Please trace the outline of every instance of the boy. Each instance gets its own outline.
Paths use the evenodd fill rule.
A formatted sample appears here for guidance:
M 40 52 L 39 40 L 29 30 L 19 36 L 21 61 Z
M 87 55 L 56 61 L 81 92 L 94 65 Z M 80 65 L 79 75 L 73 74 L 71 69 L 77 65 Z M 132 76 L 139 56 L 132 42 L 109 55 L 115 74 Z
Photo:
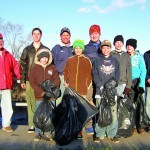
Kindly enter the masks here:
M 64 78 L 65 87 L 71 86 L 69 87 L 71 87 L 75 90 L 81 95 L 86 98 L 87 91 L 90 86 L 92 83 L 92 65 L 90 61 L 87 57 L 84 56 L 83 52 L 85 48 L 84 45 L 84 41 L 80 40 L 75 40 L 73 44 L 73 48 L 75 55 L 69 58 L 67 61 L 63 72 Z M 77 138 L 82 138 L 82 133 L 81 131 Z M 68 79 L 69 83 L 66 82 Z
M 110 41 L 106 40 L 104 40 L 101 45 L 102 54 L 98 57 L 95 60 L 93 64 L 93 70 L 92 68 L 93 78 L 94 82 L 96 86 L 96 96 L 95 94 L 96 102 L 96 106 L 99 110 L 99 108 L 101 104 L 101 93 L 104 85 L 109 79 L 114 78 L 117 82 L 118 83 L 120 77 L 120 73 L 119 64 L 117 60 L 113 57 L 110 54 L 111 49 L 111 45 Z M 116 104 L 113 106 L 111 106 L 112 118 L 112 123 L 106 127 L 100 127 L 96 122 L 95 127 L 95 132 L 94 141 L 96 142 L 100 142 L 105 137 L 105 133 L 107 133 L 107 135 L 110 139 L 116 143 L 120 142 L 119 141 L 119 140 L 116 136 L 115 138 L 117 131 L 118 127 L 117 112 L 117 101 Z
M 51 80 L 58 88 L 60 85 L 60 80 L 56 67 L 53 65 L 51 65 L 52 60 L 52 56 L 50 51 L 47 49 L 40 49 L 37 53 L 34 60 L 35 64 L 31 70 L 30 74 L 29 75 L 29 81 L 31 85 L 31 86 L 34 90 L 34 94 L 36 101 L 36 110 L 42 101 L 42 99 L 50 100 L 52 98 L 45 94 L 44 92 L 40 85 L 41 85 L 42 82 L 48 79 L 49 80 Z M 36 128 L 35 127 L 35 132 L 37 132 L 37 136 L 34 139 L 34 141 L 38 141 L 42 138 L 41 131 L 40 129 Z M 51 140 L 51 137 L 47 135 L 47 140 Z

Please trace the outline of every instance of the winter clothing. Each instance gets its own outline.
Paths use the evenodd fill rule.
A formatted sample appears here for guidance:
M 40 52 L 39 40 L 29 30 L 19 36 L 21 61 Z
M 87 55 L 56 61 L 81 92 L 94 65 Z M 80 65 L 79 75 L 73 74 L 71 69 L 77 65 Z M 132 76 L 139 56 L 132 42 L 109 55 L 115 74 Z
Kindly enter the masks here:
M 44 57 L 50 58 L 48 57 L 50 57 L 48 52 L 44 52 L 40 53 L 37 57 L 38 57 L 38 61 L 39 60 Z
M 18 63 L 12 55 L 4 48 L 3 48 L 2 52 L 2 56 L 0 56 L 0 69 L 1 67 L 0 72 L 0 90 L 8 89 L 12 89 L 13 87 L 13 77 L 15 77 L 20 80 L 21 78 L 20 71 L 20 67 Z
M 114 42 L 121 41 L 123 43 L 124 43 L 124 39 L 122 35 L 117 35 L 114 39 L 113 45 L 114 44 L 116 43 Z
M 139 54 L 135 53 L 135 55 L 131 56 L 131 60 L 132 70 L 132 80 L 138 78 L 140 79 L 139 86 L 140 87 L 141 87 L 145 88 L 145 84 L 146 72 L 146 67 L 143 56 L 138 53 Z
M 107 58 L 101 54 L 100 56 L 96 58 L 93 64 L 93 66 L 92 70 L 94 83 L 96 84 L 96 95 L 100 95 L 100 88 L 103 87 L 106 82 L 113 77 L 117 82 L 117 84 L 118 84 L 120 76 L 120 70 L 118 61 L 113 57 L 111 55 Z
M 36 54 L 36 52 L 40 49 L 45 48 L 50 49 L 48 48 L 41 43 L 40 47 L 36 50 L 32 42 L 32 44 L 26 47 L 25 48 L 22 53 L 20 60 L 21 69 L 22 69 L 21 73 L 22 79 L 21 78 L 21 83 L 26 83 L 26 81 L 29 81 L 29 77 L 30 69 L 33 67 L 34 63 L 34 58 Z
M 147 71 L 146 76 L 146 86 L 149 87 L 150 87 L 150 84 L 147 83 L 147 80 L 150 79 L 150 50 L 144 53 L 144 58 L 146 66 Z
M 34 92 L 35 98 L 41 100 L 44 95 L 45 94 L 43 89 L 41 87 L 41 83 L 46 80 L 51 80 L 58 88 L 60 85 L 60 81 L 58 73 L 55 66 L 53 65 L 51 65 L 52 60 L 52 56 L 50 51 L 47 49 L 42 49 L 38 51 L 35 57 L 35 61 L 34 59 L 35 64 L 31 70 L 29 77 L 29 81 L 31 85 L 31 86 L 34 90 Z M 45 65 L 42 64 L 38 59 L 38 55 L 39 55 L 44 52 L 50 53 L 49 54 L 49 59 L 47 64 Z
M 103 40 L 105 41 L 102 41 L 101 45 L 101 49 L 103 46 L 107 46 L 111 48 L 111 42 L 107 40 Z
M 75 90 L 81 95 L 86 95 L 87 93 L 87 91 L 92 81 L 92 67 L 91 63 L 89 59 L 83 55 L 79 56 L 75 55 L 71 57 L 67 60 L 63 73 L 64 77 L 64 81 L 69 80 L 69 86 L 73 88 Z
M 65 32 L 67 32 L 70 36 L 71 34 L 70 30 L 66 27 L 65 27 L 61 29 L 60 34 L 61 35 Z
M 72 56 L 73 55 L 72 51 L 72 47 L 70 46 L 66 47 L 68 46 L 64 46 L 61 42 L 61 45 L 59 44 L 53 47 L 51 53 L 52 51 L 53 60 L 54 64 L 56 67 L 59 74 L 60 75 L 64 74 L 63 73 L 63 70 L 66 62 L 68 58 Z
M 77 46 L 81 48 L 82 48 L 82 50 L 83 52 L 85 48 L 84 47 L 84 42 L 85 41 L 81 40 L 78 39 L 74 41 L 73 45 L 73 49 L 74 51 Z
M 128 44 L 129 45 L 133 47 L 135 50 L 137 46 L 137 40 L 135 39 L 128 39 L 126 42 L 126 48 Z
M 96 43 L 91 41 L 86 45 L 85 46 L 84 55 L 89 58 L 92 64 L 93 64 L 94 61 L 97 56 L 98 58 L 98 56 L 100 53 L 100 49 L 99 49 L 101 46 L 101 41 L 98 42 L 100 43 Z
M 101 29 L 99 25 L 94 24 L 94 25 L 91 26 L 89 30 L 89 34 L 91 34 L 95 32 L 99 33 L 100 35 L 101 33 Z
M 132 76 L 131 63 L 131 59 L 129 55 L 128 53 L 127 55 L 127 53 L 123 51 L 120 53 L 119 54 L 116 50 L 112 50 L 114 51 L 111 51 L 111 55 L 116 58 L 120 65 L 120 77 L 119 84 L 125 84 L 127 88 L 131 89 L 132 81 Z

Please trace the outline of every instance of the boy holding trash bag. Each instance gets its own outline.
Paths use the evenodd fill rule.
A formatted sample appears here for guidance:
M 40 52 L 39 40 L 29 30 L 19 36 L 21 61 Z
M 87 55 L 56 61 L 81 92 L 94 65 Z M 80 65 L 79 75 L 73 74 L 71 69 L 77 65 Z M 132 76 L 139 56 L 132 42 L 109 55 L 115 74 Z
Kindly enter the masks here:
M 52 57 L 51 52 L 47 49 L 40 49 L 37 53 L 34 60 L 35 64 L 31 70 L 29 77 L 29 81 L 31 85 L 31 86 L 34 90 L 34 94 L 36 99 L 36 109 L 37 111 L 38 106 L 41 104 L 42 100 L 54 100 L 56 99 L 53 94 L 49 92 L 45 92 L 45 91 L 41 85 L 42 85 L 44 81 L 50 80 L 58 89 L 60 85 L 60 79 L 57 71 L 55 66 L 51 64 L 52 62 Z M 35 138 L 34 137 L 34 141 L 38 141 L 42 138 L 44 138 L 47 140 L 51 140 L 51 135 L 47 134 L 46 137 L 41 134 L 42 133 L 41 129 L 37 128 L 35 128 L 35 132 L 37 132 L 37 134 Z M 52 103 L 55 103 L 55 101 L 52 101 Z M 44 109 L 43 111 L 45 111 Z M 36 114 L 36 110 L 35 112 Z

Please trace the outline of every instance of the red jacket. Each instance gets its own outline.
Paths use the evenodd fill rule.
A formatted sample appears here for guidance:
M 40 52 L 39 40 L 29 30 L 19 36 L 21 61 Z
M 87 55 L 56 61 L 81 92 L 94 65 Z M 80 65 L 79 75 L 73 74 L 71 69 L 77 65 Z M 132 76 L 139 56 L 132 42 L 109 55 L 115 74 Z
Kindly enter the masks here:
M 0 90 L 8 89 L 12 89 L 13 85 L 13 77 L 17 77 L 15 78 L 20 79 L 21 77 L 20 72 L 20 68 L 19 64 L 11 54 L 7 51 L 5 50 L 7 49 L 3 49 L 2 54 L 2 58 L 0 55 L 0 69 L 1 67 L 0 72 Z

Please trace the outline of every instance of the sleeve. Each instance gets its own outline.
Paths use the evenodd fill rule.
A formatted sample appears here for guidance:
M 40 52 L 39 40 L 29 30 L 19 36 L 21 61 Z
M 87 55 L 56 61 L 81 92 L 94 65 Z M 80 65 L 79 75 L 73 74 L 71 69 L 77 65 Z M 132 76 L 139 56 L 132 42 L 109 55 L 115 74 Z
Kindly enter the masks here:
M 127 71 L 126 69 L 127 73 L 127 83 L 126 87 L 130 89 L 131 89 L 132 83 L 132 70 L 131 63 L 131 59 L 132 58 L 128 57 L 127 64 Z
M 53 69 L 52 82 L 58 87 L 60 87 L 60 78 L 57 70 L 55 66 L 53 64 Z
M 36 76 L 35 75 L 37 74 L 36 69 L 35 67 L 32 67 L 30 72 L 29 75 L 29 81 L 31 86 L 34 90 L 35 92 L 40 94 L 42 97 L 44 95 L 44 91 L 36 82 Z
M 69 80 L 69 60 L 67 60 L 65 65 L 64 68 L 63 72 L 64 80 L 65 82 L 68 78 Z
M 27 49 L 25 48 L 22 53 L 20 60 L 21 71 L 21 75 L 22 79 L 21 77 L 21 83 L 26 83 L 27 70 L 28 64 L 28 60 Z
M 145 63 L 147 71 L 146 76 L 146 80 L 150 79 L 150 69 L 149 64 L 150 66 L 150 60 L 148 56 L 150 54 L 146 53 L 145 52 L 144 57 Z
M 146 66 L 144 60 L 145 59 L 141 56 L 139 56 L 140 62 L 139 60 L 140 64 L 139 62 L 140 74 L 140 80 L 139 87 L 141 87 L 145 88 L 145 82 L 146 74 L 147 70 L 146 72 Z
M 87 82 L 87 87 L 89 88 L 92 83 L 92 65 L 90 61 L 91 60 L 87 60 L 87 68 L 86 66 L 87 70 L 86 80 Z
M 94 82 L 96 86 L 100 88 L 100 87 L 104 86 L 103 85 L 99 76 L 98 65 L 96 59 L 93 64 L 92 73 Z

